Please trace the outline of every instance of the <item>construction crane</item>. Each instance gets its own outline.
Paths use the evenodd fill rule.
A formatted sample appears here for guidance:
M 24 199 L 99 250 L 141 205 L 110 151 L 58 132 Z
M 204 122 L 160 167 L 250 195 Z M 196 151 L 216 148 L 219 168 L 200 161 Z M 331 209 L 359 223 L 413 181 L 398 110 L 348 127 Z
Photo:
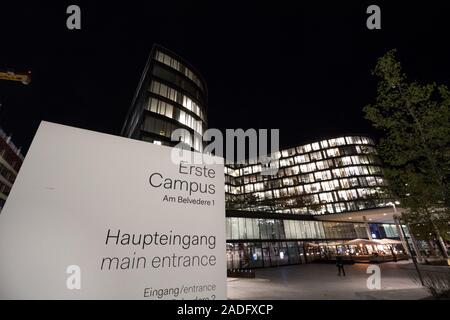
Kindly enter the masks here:
M 4 71 L 0 70 L 0 80 L 5 80 L 21 82 L 22 84 L 27 85 L 31 82 L 31 71 L 29 71 L 25 73 L 17 73 L 11 70 Z

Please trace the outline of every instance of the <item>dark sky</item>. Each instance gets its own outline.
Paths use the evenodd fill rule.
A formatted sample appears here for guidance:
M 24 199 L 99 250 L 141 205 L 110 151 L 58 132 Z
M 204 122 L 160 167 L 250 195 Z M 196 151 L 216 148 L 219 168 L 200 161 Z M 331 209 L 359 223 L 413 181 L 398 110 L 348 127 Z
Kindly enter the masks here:
M 397 48 L 405 70 L 412 79 L 450 84 L 450 8 L 445 1 L 332 1 L 328 2 L 304 1 L 248 2 L 244 7 L 243 2 L 189 1 L 174 3 L 167 1 L 128 1 L 82 2 L 74 0 L 51 3 L 46 1 L 2 1 L 0 5 L 0 69 L 32 70 L 34 78 L 29 86 L 0 80 L 0 126 L 13 135 L 16 144 L 27 150 L 41 119 L 118 135 L 152 44 L 156 42 L 179 54 L 194 65 L 205 76 L 209 89 L 209 126 L 219 128 L 280 128 L 282 146 L 289 146 L 324 136 L 345 133 L 374 133 L 367 121 L 363 119 L 362 107 L 375 99 L 376 82 L 371 73 L 377 58 L 391 48 Z M 69 31 L 66 27 L 66 9 L 69 4 L 79 4 L 82 11 L 82 31 Z M 366 28 L 366 9 L 369 4 L 378 4 L 382 11 L 382 30 L 371 31 Z

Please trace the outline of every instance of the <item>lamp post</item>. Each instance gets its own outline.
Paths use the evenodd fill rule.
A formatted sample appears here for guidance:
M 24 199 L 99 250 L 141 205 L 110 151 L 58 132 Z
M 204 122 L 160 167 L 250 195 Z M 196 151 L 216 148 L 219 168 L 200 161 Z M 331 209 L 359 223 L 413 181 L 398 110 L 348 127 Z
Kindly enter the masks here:
M 413 255 L 412 251 L 408 249 L 410 249 L 405 237 L 399 220 L 399 216 L 396 207 L 396 203 L 390 202 L 386 204 L 389 205 L 391 205 L 393 207 L 394 213 L 394 222 L 396 226 L 397 230 L 397 234 L 398 233 L 404 249 L 407 256 L 409 255 L 412 257 Z M 398 202 L 397 202 L 398 205 L 400 203 Z
M 424 282 L 415 256 L 413 252 L 409 246 L 409 244 L 406 239 L 406 235 L 401 225 L 401 222 L 400 217 L 397 213 L 396 204 L 397 203 L 390 202 L 386 204 L 393 206 L 394 212 L 394 220 L 405 250 L 407 250 L 411 256 L 414 265 L 418 275 L 421 285 L 424 286 Z M 400 203 L 398 202 L 397 202 L 398 205 Z

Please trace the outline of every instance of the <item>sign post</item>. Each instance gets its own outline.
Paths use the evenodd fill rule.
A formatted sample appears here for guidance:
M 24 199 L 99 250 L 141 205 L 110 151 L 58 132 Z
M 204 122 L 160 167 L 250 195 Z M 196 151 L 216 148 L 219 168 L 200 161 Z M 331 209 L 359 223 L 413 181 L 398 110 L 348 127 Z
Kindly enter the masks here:
M 45 122 L 42 121 L 0 217 L 0 299 L 226 299 L 224 168 L 220 161 L 208 161 L 209 164 L 192 164 L 182 161 L 175 163 L 171 158 L 171 148 L 148 143 Z

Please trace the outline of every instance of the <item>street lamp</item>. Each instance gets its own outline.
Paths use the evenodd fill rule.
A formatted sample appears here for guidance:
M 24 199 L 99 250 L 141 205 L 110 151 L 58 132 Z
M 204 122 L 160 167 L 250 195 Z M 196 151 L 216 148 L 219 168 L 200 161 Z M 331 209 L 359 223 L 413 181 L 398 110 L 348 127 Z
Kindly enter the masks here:
M 400 217 L 397 213 L 396 205 L 400 204 L 399 200 L 394 202 L 390 202 L 386 204 L 389 205 L 393 207 L 394 211 L 394 220 L 400 237 L 403 243 L 404 249 L 409 251 L 410 254 L 412 259 L 420 281 L 422 286 L 424 286 L 424 282 L 415 256 L 409 245 L 409 243 L 406 239 L 406 235 L 401 225 L 401 222 Z M 416 248 L 416 252 L 417 254 L 417 250 Z
M 394 220 L 397 230 L 397 231 L 402 242 L 402 244 L 406 253 L 411 255 L 411 257 L 413 256 L 412 252 L 409 247 L 409 245 L 406 240 L 406 236 L 404 234 L 402 226 L 401 226 L 399 217 L 396 206 L 400 204 L 399 200 L 394 202 L 389 202 L 385 204 L 392 206 L 394 210 Z
M 394 201 L 396 202 L 389 202 L 385 204 L 392 206 L 393 206 L 394 210 L 394 213 L 397 214 L 397 212 L 396 205 L 400 205 L 400 202 L 398 201 Z

